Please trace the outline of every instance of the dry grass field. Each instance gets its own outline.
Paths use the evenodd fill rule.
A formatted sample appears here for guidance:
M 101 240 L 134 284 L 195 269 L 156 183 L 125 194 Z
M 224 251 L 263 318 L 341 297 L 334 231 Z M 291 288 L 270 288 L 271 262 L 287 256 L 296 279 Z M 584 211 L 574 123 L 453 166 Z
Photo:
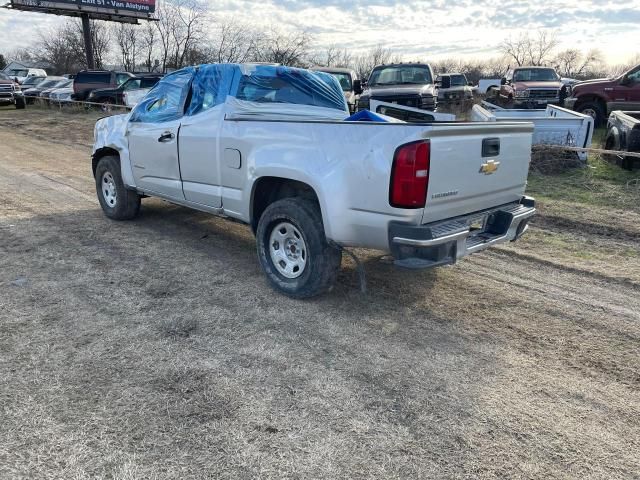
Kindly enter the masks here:
M 310 301 L 294 301 L 271 291 L 259 267 L 249 227 L 147 198 L 138 221 L 116 223 L 103 216 L 96 200 L 89 158 L 95 114 L 0 110 L 0 478 L 217 479 L 519 479 L 640 479 L 640 193 L 629 175 L 594 159 L 589 168 L 553 176 L 531 175 L 530 190 L 540 200 L 540 214 L 522 241 L 470 257 L 454 266 L 428 271 L 397 271 L 378 252 L 358 251 L 368 272 L 368 293 L 359 293 L 355 265 L 345 255 L 338 285 L 330 294 Z

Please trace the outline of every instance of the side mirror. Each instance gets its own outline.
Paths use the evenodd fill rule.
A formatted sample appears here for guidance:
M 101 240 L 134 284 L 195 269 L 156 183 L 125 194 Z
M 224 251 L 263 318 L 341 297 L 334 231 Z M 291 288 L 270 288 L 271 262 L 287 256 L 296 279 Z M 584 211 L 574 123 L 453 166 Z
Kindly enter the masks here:
M 505 79 L 504 76 L 501 80 L 501 85 L 506 85 L 507 83 L 506 77 Z
M 362 83 L 360 79 L 357 79 L 353 81 L 353 90 L 356 95 L 360 95 L 363 91 L 363 87 Z

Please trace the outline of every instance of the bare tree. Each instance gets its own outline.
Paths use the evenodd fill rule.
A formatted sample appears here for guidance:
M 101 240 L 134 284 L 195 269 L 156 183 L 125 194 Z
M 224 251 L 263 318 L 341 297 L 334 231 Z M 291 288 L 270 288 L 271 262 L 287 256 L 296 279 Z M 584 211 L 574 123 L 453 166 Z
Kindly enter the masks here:
M 270 27 L 264 33 L 256 42 L 255 56 L 254 60 L 262 62 L 276 63 L 284 65 L 297 67 L 306 66 L 311 42 L 311 37 L 306 31 L 300 31 L 284 32 L 274 27 Z
M 436 73 L 448 73 L 461 72 L 465 70 L 464 63 L 457 59 L 451 58 L 445 58 L 431 63 L 432 68 L 434 69 Z
M 119 23 L 113 28 L 114 38 L 119 50 L 121 64 L 126 71 L 135 72 L 140 46 L 143 40 L 140 38 L 139 33 L 140 27 L 132 24 Z
M 583 78 L 589 75 L 590 71 L 601 63 L 602 57 L 601 53 L 596 49 L 586 52 L 586 53 L 576 49 L 567 49 L 558 53 L 555 58 L 554 63 L 559 73 L 565 77 L 578 78 Z
M 143 60 L 146 70 L 149 72 L 153 71 L 157 61 L 154 58 L 154 54 L 156 50 L 156 44 L 158 33 L 155 25 L 151 22 L 146 22 L 141 32 L 140 43 L 140 48 L 141 48 L 144 60 Z
M 379 44 L 370 51 L 354 58 L 353 64 L 359 78 L 364 79 L 368 79 L 374 67 L 382 64 L 397 63 L 401 61 L 401 57 L 393 52 L 391 49 L 385 47 L 381 44 Z
M 528 46 L 530 39 L 528 34 L 522 34 L 516 39 L 510 37 L 504 40 L 501 44 L 499 48 L 503 55 L 514 61 L 517 66 L 521 66 L 524 65 L 528 57 Z
M 76 72 L 83 68 L 87 68 L 84 40 L 80 20 L 70 20 L 56 28 L 40 33 L 40 40 L 34 50 L 30 55 L 31 59 L 49 63 L 53 72 L 59 74 Z M 110 46 L 109 36 L 105 23 L 92 20 L 90 24 L 94 55 L 97 68 L 102 68 Z
M 247 25 L 230 20 L 221 21 L 214 30 L 213 45 L 210 49 L 211 60 L 218 63 L 241 63 L 256 60 L 258 46 L 262 40 L 263 34 L 260 30 L 251 27 Z
M 556 31 L 542 30 L 538 30 L 536 38 L 529 39 L 528 46 L 528 52 L 529 60 L 532 65 L 539 66 L 545 65 L 551 61 L 553 52 L 559 43 Z
M 500 46 L 500 50 L 504 55 L 512 60 L 518 67 L 527 64 L 538 66 L 544 65 L 550 62 L 553 57 L 553 51 L 558 45 L 557 32 L 548 30 L 539 30 L 534 37 L 529 32 L 523 33 L 515 39 L 510 37 L 504 40 Z
M 496 57 L 489 59 L 483 63 L 482 76 L 489 78 L 502 78 L 506 73 L 509 67 L 509 59 L 504 56 L 500 57 Z
M 187 64 L 186 60 L 190 50 L 195 48 L 198 43 L 204 36 L 204 26 L 208 12 L 208 6 L 200 0 L 166 0 L 156 6 L 156 16 L 158 20 L 156 24 L 159 40 L 160 59 L 163 73 L 169 68 L 179 69 Z
M 40 40 L 34 52 L 35 58 L 40 61 L 50 63 L 51 73 L 59 74 L 75 72 L 83 68 L 86 64 L 83 60 L 84 50 L 79 51 L 75 45 L 68 43 L 67 38 L 64 34 L 64 27 L 40 33 Z
M 601 72 L 601 76 L 605 76 L 605 74 L 609 76 L 616 77 L 626 72 L 639 64 L 640 64 L 640 53 L 628 59 L 627 62 L 619 64 L 613 65 L 608 65 L 605 71 Z
M 334 45 L 330 45 L 322 51 L 312 53 L 309 58 L 309 63 L 319 66 L 330 67 L 351 67 L 353 62 L 353 58 L 350 52 L 346 49 L 340 49 Z
M 177 20 L 172 31 L 172 38 L 174 47 L 173 56 L 173 61 L 175 68 L 182 68 L 186 64 L 185 59 L 191 49 L 193 49 L 204 33 L 203 30 L 205 18 L 207 11 L 207 5 L 197 0 L 175 0 L 174 11 L 177 16 Z
M 16 48 L 11 51 L 8 56 L 11 60 L 20 61 L 33 61 L 37 56 L 34 49 L 30 48 L 26 48 L 22 47 L 23 48 Z
M 164 74 L 167 71 L 168 61 L 170 53 L 171 37 L 171 33 L 175 19 L 171 5 L 165 2 L 157 2 L 155 12 L 157 20 L 155 24 L 157 30 L 159 43 L 158 47 L 160 54 L 160 59 L 161 69 Z

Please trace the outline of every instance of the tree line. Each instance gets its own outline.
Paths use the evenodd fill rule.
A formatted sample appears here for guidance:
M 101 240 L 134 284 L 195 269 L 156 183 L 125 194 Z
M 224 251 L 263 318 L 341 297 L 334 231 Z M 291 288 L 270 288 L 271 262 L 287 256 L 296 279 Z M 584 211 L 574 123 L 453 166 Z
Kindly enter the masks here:
M 423 59 L 409 59 L 381 44 L 359 54 L 334 46 L 316 48 L 313 35 L 303 30 L 282 30 L 275 26 L 257 27 L 226 18 L 215 18 L 205 0 L 164 0 L 156 4 L 156 20 L 136 25 L 92 20 L 90 26 L 97 69 L 113 64 L 129 72 L 165 72 L 200 63 L 249 62 L 265 62 L 304 67 L 311 65 L 354 68 L 360 78 L 366 79 L 375 65 L 404 61 L 418 61 Z M 601 52 L 595 49 L 588 52 L 572 49 L 560 50 L 556 32 L 548 29 L 532 33 L 524 33 L 515 38 L 507 38 L 499 45 L 493 58 L 474 60 L 463 58 L 447 58 L 430 62 L 437 73 L 460 72 L 466 74 L 469 81 L 476 82 L 481 78 L 501 78 L 508 68 L 523 65 L 543 65 L 555 67 L 562 76 L 583 79 L 618 73 L 629 65 L 607 65 Z M 40 33 L 40 38 L 32 47 L 15 51 L 9 58 L 46 63 L 53 74 L 73 73 L 87 67 L 81 23 L 75 19 L 70 19 L 58 27 Z

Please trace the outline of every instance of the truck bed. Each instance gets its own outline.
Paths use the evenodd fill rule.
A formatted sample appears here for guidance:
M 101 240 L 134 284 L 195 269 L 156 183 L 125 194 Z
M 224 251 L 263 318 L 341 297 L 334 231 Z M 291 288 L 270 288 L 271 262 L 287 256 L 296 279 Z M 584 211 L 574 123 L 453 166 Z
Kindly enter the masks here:
M 420 124 L 241 118 L 227 119 L 223 125 L 220 148 L 239 149 L 246 160 L 250 183 L 260 176 L 289 176 L 308 184 L 318 192 L 328 237 L 344 245 L 356 245 L 382 249 L 388 249 L 387 226 L 392 221 L 416 224 L 424 224 L 459 216 L 520 200 L 524 193 L 530 157 L 532 124 L 512 122 L 488 123 L 463 123 L 437 122 Z M 390 174 L 395 151 L 400 145 L 428 139 L 431 150 L 427 199 L 425 208 L 403 209 L 391 207 L 389 200 Z M 235 189 L 226 193 L 226 210 L 231 209 L 231 215 L 243 219 L 249 214 L 245 209 L 250 203 L 246 186 L 238 185 L 233 174 L 226 181 L 223 173 L 223 189 Z M 497 166 L 496 170 L 486 174 L 480 168 L 489 161 Z M 496 151 L 483 153 L 483 146 L 489 143 L 499 145 Z M 326 217 L 324 212 L 340 212 Z M 241 143 L 236 139 L 253 139 Z
M 474 105 L 471 117 L 473 121 L 484 122 L 531 122 L 534 126 L 532 142 L 535 145 L 556 145 L 586 148 L 590 148 L 594 129 L 594 121 L 590 116 L 582 114 L 554 105 L 548 105 L 545 110 L 527 109 L 505 109 L 484 101 L 482 106 Z M 587 161 L 587 152 L 580 152 L 576 154 L 583 163 Z

